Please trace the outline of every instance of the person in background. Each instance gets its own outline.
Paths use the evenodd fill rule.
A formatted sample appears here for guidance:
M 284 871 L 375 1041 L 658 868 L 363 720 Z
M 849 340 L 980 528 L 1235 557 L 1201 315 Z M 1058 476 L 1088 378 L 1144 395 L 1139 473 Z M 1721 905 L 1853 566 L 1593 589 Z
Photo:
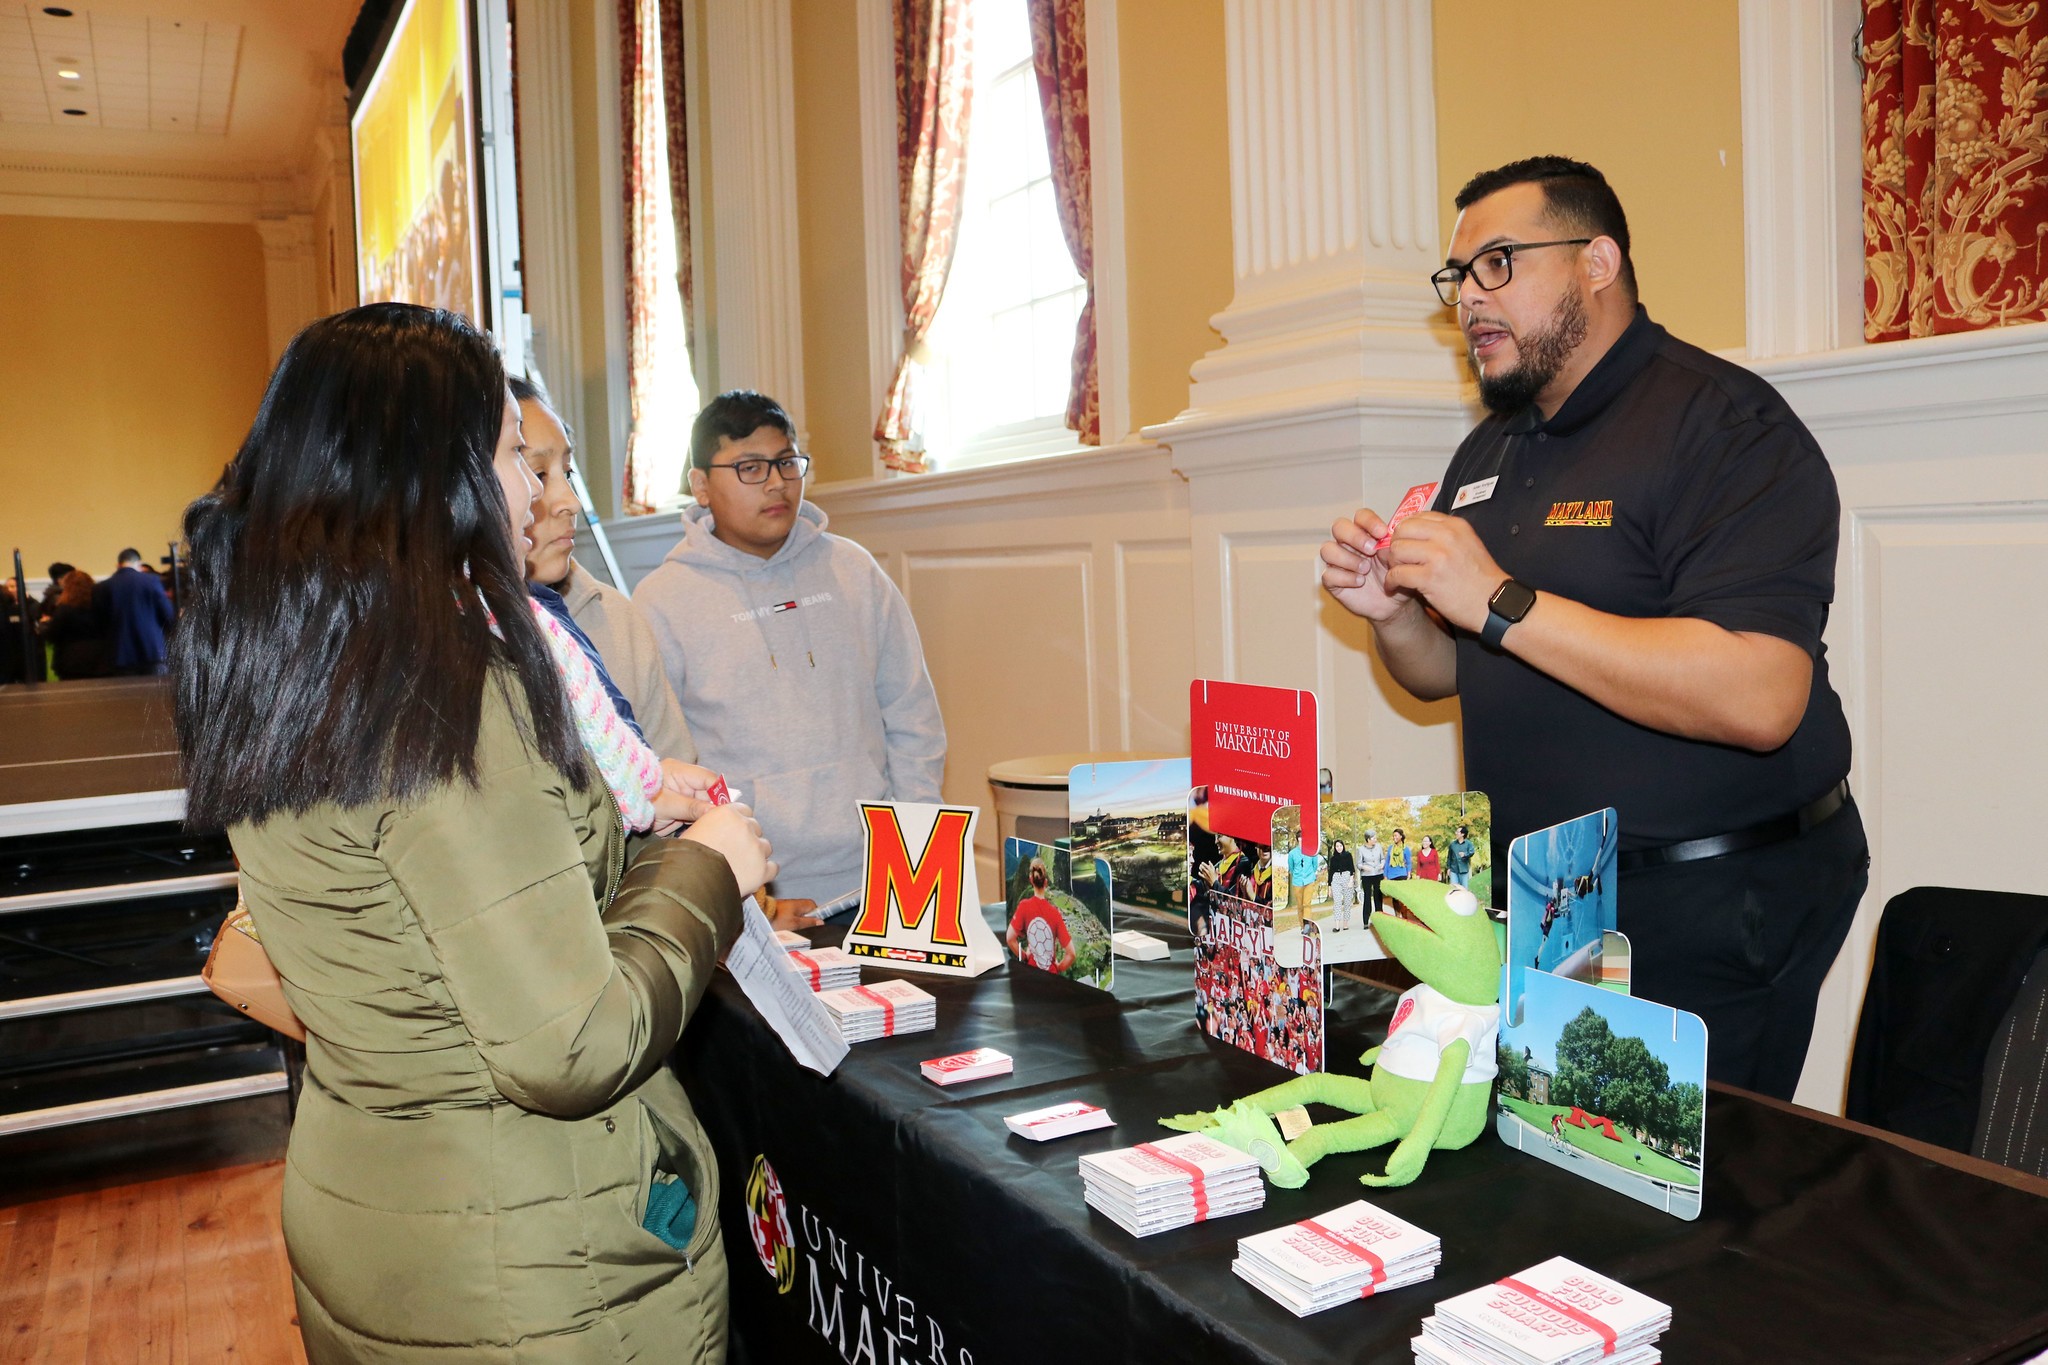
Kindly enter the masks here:
M 1411 848 L 1407 843 L 1404 829 L 1396 828 L 1386 851 L 1386 881 L 1405 880 L 1412 874 Z
M 1330 884 L 1335 904 L 1332 926 L 1334 930 L 1348 929 L 1352 913 L 1356 908 L 1358 892 L 1355 857 L 1340 838 L 1332 841 L 1328 864 Z
M 1441 856 L 1434 844 L 1433 836 L 1424 833 L 1421 846 L 1415 855 L 1415 876 L 1421 880 L 1442 881 Z
M 900 591 L 861 546 L 826 532 L 826 515 L 802 497 L 809 457 L 797 451 L 794 424 L 778 403 L 757 392 L 734 390 L 708 402 L 693 423 L 689 485 L 697 504 L 684 512 L 684 538 L 638 586 L 633 599 L 652 631 L 703 763 L 747 790 L 781 856 L 778 921 L 791 928 L 812 921 L 802 901 L 835 902 L 858 891 L 866 843 L 860 801 L 938 802 L 946 749 L 945 730 L 913 617 Z
M 1452 884 L 1461 887 L 1468 887 L 1476 848 L 1470 837 L 1469 827 L 1462 823 L 1457 826 L 1454 840 L 1445 849 L 1445 863 L 1447 880 Z
M 58 585 L 59 593 L 52 610 L 39 631 L 40 638 L 51 647 L 55 676 L 62 681 L 104 677 L 110 673 L 108 642 L 94 603 L 94 580 L 83 570 L 71 569 Z
M 0 684 L 22 682 L 25 678 L 22 632 L 23 610 L 15 588 L 15 580 L 10 576 L 0 578 Z
M 1369 925 L 1371 917 L 1383 908 L 1382 884 L 1387 866 L 1387 851 L 1377 840 L 1375 830 L 1368 829 L 1356 854 L 1356 858 L 1365 905 L 1365 924 Z
M 307 1036 L 306 1082 L 294 1117 L 281 1204 L 302 1336 L 310 1362 L 718 1361 L 725 1352 L 727 1274 L 717 1222 L 718 1175 L 707 1139 L 666 1060 L 739 929 L 741 901 L 775 871 L 747 809 L 693 802 L 696 821 L 680 839 L 647 839 L 629 861 L 608 758 L 591 740 L 610 713 L 569 705 L 589 685 L 566 675 L 523 581 L 535 486 L 521 453 L 518 412 L 491 341 L 454 313 L 385 302 L 316 321 L 288 344 L 247 439 L 215 489 L 187 509 L 192 571 L 172 657 L 189 820 L 227 829 L 240 866 L 242 894 Z
M 662 664 L 661 654 L 647 623 L 623 591 L 601 582 L 572 557 L 580 506 L 570 476 L 574 463 L 574 439 L 539 388 L 529 379 L 514 377 L 509 385 L 519 404 L 527 461 L 540 486 L 526 570 L 537 599 L 552 607 L 557 602 L 602 659 L 605 670 L 625 700 L 649 746 L 662 757 L 695 764 L 698 752 Z
M 119 554 L 116 572 L 103 583 L 106 623 L 111 640 L 111 664 L 113 673 L 125 675 L 161 674 L 167 671 L 167 637 L 176 613 L 159 577 L 143 571 L 140 552 L 130 547 Z
M 39 602 L 38 619 L 52 616 L 62 589 L 63 580 L 77 568 L 73 564 L 59 561 L 49 564 L 47 582 Z

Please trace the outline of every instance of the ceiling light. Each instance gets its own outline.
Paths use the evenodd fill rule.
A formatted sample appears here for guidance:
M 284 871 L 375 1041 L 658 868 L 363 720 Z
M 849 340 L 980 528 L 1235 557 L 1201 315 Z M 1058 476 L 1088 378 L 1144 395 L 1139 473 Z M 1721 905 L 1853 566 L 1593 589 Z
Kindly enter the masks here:
M 80 73 L 78 70 L 69 68 L 59 68 L 56 73 L 59 78 L 65 80 L 80 80 Z

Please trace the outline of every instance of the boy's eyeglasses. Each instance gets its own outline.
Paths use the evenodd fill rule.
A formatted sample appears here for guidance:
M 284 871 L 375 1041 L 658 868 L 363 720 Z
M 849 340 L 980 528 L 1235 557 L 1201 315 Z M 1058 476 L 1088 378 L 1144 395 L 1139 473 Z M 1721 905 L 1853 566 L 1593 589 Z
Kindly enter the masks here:
M 806 475 L 811 462 L 809 455 L 786 455 L 775 460 L 761 459 L 749 459 L 725 464 L 713 463 L 706 468 L 731 470 L 742 484 L 758 485 L 767 483 L 771 467 L 780 472 L 786 481 L 801 481 Z

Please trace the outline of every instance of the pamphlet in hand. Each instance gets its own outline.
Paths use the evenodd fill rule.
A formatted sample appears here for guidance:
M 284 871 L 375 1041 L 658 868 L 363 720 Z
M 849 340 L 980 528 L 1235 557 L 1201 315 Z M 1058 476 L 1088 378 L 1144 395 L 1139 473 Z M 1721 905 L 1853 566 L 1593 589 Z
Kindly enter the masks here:
M 812 990 L 806 975 L 792 969 L 789 951 L 776 934 L 753 895 L 743 903 L 741 934 L 728 951 L 724 963 L 749 999 L 800 1064 L 822 1075 L 830 1075 L 849 1050 L 831 1015 Z M 721 777 L 710 793 L 712 804 L 726 804 L 731 798 Z

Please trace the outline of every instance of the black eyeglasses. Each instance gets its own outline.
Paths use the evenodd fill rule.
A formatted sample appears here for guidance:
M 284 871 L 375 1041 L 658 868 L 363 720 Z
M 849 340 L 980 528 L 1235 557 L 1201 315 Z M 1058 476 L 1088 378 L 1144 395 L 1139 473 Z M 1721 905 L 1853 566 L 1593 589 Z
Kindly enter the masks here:
M 810 456 L 798 454 L 784 456 L 777 459 L 750 459 L 724 464 L 708 464 L 707 469 L 730 469 L 741 483 L 751 485 L 766 484 L 771 467 L 781 473 L 785 480 L 793 482 L 802 480 L 806 476 L 810 463 Z
M 1459 301 L 1463 281 L 1469 276 L 1483 289 L 1490 292 L 1504 288 L 1512 279 L 1514 257 L 1517 252 L 1556 246 L 1589 244 L 1593 239 L 1564 239 L 1544 242 L 1500 244 L 1480 252 L 1465 266 L 1450 264 L 1430 277 L 1444 306 L 1455 306 Z

